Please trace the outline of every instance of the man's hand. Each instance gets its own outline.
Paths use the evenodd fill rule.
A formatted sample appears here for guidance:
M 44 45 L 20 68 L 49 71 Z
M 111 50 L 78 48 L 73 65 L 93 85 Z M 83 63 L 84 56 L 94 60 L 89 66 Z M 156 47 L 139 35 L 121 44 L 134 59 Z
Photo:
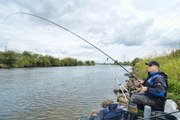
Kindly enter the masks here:
M 145 86 L 141 86 L 141 89 L 140 93 L 145 93 L 147 91 L 147 87 Z
M 138 80 L 139 83 L 142 84 L 144 83 L 144 80 Z

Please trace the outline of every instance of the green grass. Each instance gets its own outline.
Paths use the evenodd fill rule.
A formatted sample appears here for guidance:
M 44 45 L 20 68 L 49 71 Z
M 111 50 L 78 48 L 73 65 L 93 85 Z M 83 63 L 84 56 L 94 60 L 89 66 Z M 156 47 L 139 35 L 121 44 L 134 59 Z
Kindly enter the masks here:
M 143 79 L 145 79 L 147 74 L 147 65 L 146 67 L 145 62 L 148 62 L 152 60 L 158 61 L 160 64 L 160 69 L 158 70 L 165 72 L 168 76 L 168 82 L 169 86 L 168 93 L 168 97 L 176 101 L 180 100 L 180 50 L 175 50 L 177 51 L 173 51 L 171 54 L 158 57 L 153 58 L 151 57 L 144 59 L 138 62 L 135 66 L 135 67 L 137 70 L 138 76 Z M 180 104 L 178 104 L 178 107 L 180 107 Z

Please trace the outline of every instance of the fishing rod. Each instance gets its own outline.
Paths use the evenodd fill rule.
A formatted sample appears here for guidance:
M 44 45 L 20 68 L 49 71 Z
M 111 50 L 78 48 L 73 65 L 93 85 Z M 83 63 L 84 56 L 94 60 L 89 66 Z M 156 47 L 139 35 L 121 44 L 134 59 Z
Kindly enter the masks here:
M 114 78 L 118 84 L 120 89 L 121 90 L 126 101 L 127 103 L 129 101 L 126 96 L 125 92 L 123 91 L 125 90 L 128 94 L 130 92 L 124 87 L 125 86 L 121 84 L 117 78 L 114 72 L 113 71 L 112 66 L 111 68 L 110 62 L 108 65 L 110 70 L 112 73 L 114 77 Z M 108 63 L 108 59 L 107 57 L 107 61 Z M 128 95 L 129 97 L 129 94 Z M 124 89 L 124 90 L 123 90 L 123 89 Z
M 8 15 L 5 19 L 6 20 L 11 16 L 17 14 L 22 14 L 30 16 L 35 17 L 48 22 L 54 25 L 59 27 L 60 28 L 61 28 L 70 33 L 74 35 L 82 40 L 92 46 L 96 49 L 98 50 L 109 58 L 121 67 L 128 73 L 134 77 L 134 78 L 138 80 L 136 77 L 123 66 L 110 56 L 99 48 L 91 43 L 89 41 L 75 33 L 76 32 L 73 32 L 70 30 L 64 27 L 63 26 L 56 23 L 52 21 L 47 19 L 40 16 L 29 13 L 21 12 L 15 12 L 13 13 Z

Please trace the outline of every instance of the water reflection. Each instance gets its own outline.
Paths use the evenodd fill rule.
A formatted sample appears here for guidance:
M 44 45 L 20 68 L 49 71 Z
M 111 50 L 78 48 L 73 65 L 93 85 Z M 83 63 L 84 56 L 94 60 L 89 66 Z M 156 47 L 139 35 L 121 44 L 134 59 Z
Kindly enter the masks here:
M 19 120 L 32 119 L 55 120 L 77 120 L 80 116 L 84 114 L 88 114 L 93 109 L 100 109 L 100 103 L 105 99 L 111 98 L 115 100 L 115 97 L 112 91 L 115 88 L 117 88 L 117 84 L 112 75 L 109 71 L 108 66 L 104 66 L 99 65 L 95 66 L 86 67 L 88 66 L 76 67 L 67 67 L 33 68 L 9 69 L 0 69 L 0 107 L 0 119 L 6 120 Z M 118 76 L 122 83 L 126 79 L 124 75 L 123 77 L 124 72 L 119 66 L 112 66 L 114 71 Z M 127 68 L 130 69 L 130 67 Z

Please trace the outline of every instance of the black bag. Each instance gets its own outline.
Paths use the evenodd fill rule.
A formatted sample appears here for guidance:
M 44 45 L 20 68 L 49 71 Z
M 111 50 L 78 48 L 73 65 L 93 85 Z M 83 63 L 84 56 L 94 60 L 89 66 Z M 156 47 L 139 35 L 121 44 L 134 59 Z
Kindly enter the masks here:
M 151 117 L 152 117 L 154 117 L 150 119 L 153 120 L 178 120 L 176 117 L 170 114 L 165 113 L 167 112 L 157 111 L 155 111 L 151 113 Z M 158 116 L 156 117 L 153 116 Z

